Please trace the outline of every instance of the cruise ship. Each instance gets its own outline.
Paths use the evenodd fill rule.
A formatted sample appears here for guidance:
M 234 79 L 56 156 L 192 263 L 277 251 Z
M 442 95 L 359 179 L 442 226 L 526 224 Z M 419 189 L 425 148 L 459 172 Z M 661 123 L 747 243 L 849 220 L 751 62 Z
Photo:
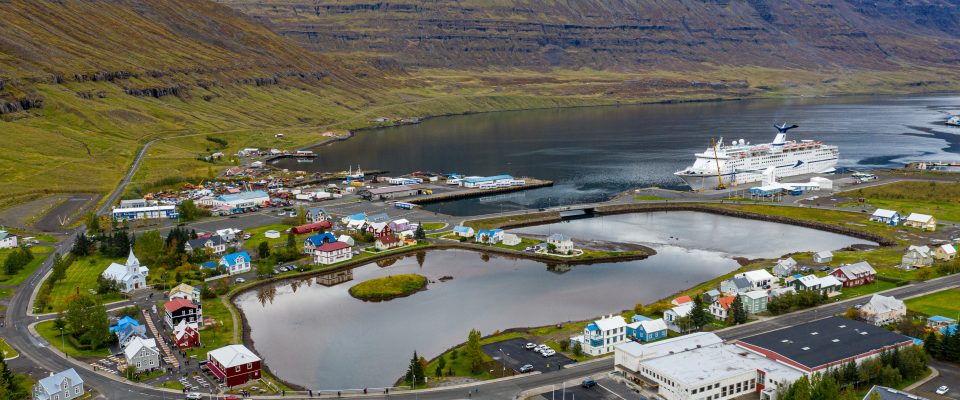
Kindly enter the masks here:
M 779 130 L 773 142 L 768 144 L 752 145 L 741 139 L 725 146 L 722 138 L 710 148 L 696 155 L 694 164 L 675 174 L 694 190 L 718 188 L 721 176 L 723 185 L 738 185 L 762 180 L 762 172 L 773 166 L 776 176 L 784 177 L 829 171 L 835 167 L 839 158 L 839 150 L 837 146 L 824 144 L 813 140 L 790 141 L 786 140 L 788 130 L 798 127 L 796 124 L 788 127 L 785 123 L 779 126 L 773 125 Z

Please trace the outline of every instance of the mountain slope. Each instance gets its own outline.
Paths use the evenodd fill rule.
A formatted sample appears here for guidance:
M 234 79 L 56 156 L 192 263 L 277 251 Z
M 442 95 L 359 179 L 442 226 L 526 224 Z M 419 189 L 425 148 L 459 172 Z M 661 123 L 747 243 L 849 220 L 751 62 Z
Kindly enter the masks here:
M 473 67 L 553 67 L 629 70 L 647 68 L 668 68 L 702 63 L 777 68 L 844 68 L 893 69 L 905 64 L 929 65 L 960 64 L 960 0 L 909 0 L 889 2 L 854 0 L 679 0 L 675 1 L 627 0 L 546 1 L 534 0 L 468 0 L 453 2 L 437 0 L 396 0 L 388 3 L 362 0 L 217 0 L 270 23 L 277 32 L 315 51 L 387 55 L 406 65 L 452 68 Z

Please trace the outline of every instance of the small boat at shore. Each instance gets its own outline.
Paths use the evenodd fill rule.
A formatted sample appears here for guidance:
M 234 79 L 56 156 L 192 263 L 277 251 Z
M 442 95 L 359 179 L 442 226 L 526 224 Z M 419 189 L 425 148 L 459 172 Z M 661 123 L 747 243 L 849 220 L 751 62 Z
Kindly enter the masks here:
M 946 125 L 951 126 L 956 126 L 960 127 L 960 116 L 951 116 L 945 123 Z

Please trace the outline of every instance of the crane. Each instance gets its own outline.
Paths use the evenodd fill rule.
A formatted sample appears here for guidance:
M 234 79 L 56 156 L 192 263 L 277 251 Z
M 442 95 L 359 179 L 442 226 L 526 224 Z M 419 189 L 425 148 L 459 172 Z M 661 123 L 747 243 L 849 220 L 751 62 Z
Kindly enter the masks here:
M 723 182 L 722 177 L 721 168 L 719 163 L 719 159 L 717 149 L 717 144 L 715 138 L 712 138 L 711 140 L 715 158 L 715 162 L 717 167 L 718 179 L 718 184 L 716 187 L 717 190 L 722 190 L 726 188 Z

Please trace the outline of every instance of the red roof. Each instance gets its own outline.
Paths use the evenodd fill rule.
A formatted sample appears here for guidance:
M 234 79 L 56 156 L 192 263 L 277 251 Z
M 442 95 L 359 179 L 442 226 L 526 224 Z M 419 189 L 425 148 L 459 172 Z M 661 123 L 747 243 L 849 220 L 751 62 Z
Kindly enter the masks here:
M 186 307 L 193 308 L 197 308 L 197 306 L 190 301 L 182 298 L 179 298 L 168 302 L 164 304 L 164 308 L 169 312 L 173 312 L 179 309 Z
M 339 242 L 327 243 L 322 245 L 315 248 L 315 252 L 331 252 L 352 247 L 347 243 L 337 241 Z
M 677 305 L 681 305 L 692 301 L 692 300 L 689 295 L 684 295 L 674 299 L 672 302 Z
M 389 235 L 378 238 L 377 240 L 383 244 L 389 244 L 396 243 L 400 242 L 400 239 L 394 236 Z
M 716 300 L 721 306 L 724 310 L 729 309 L 732 303 L 735 299 L 735 296 L 728 296 L 726 297 L 722 297 Z

